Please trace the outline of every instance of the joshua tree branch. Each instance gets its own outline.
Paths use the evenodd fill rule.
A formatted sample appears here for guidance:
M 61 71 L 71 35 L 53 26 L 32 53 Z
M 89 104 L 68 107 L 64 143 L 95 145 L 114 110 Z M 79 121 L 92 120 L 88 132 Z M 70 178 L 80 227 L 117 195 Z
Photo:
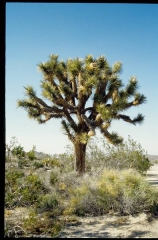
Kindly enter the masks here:
M 75 125 L 76 123 L 75 122 L 68 111 L 67 110 L 67 109 L 62 110 L 64 111 L 64 114 L 63 115 L 65 116 L 69 123 L 71 123 Z
M 121 119 L 127 122 L 134 124 L 133 120 L 128 116 L 126 115 L 119 114 L 117 115 L 116 116 L 117 119 Z

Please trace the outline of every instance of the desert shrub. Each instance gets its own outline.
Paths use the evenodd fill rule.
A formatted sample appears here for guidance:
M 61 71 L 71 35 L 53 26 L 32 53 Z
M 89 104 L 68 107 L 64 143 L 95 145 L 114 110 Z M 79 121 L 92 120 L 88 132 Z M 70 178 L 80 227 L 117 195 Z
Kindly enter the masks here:
M 9 208 L 17 206 L 24 206 L 31 205 L 37 202 L 39 198 L 40 194 L 44 194 L 47 190 L 38 176 L 34 174 L 30 174 L 26 177 L 23 172 L 19 170 L 19 171 L 15 169 L 9 169 L 11 170 L 6 173 L 5 192 L 5 208 Z
M 75 184 L 71 186 L 72 187 L 68 189 L 69 193 L 69 200 L 67 206 L 63 212 L 64 214 L 69 215 L 75 214 L 79 216 L 90 215 L 99 215 L 107 212 L 107 206 L 105 206 L 105 196 L 103 197 L 104 201 L 102 201 L 102 196 L 98 194 L 97 176 L 93 175 L 86 174 L 82 176 L 82 179 L 78 178 Z
M 30 167 L 31 164 L 30 163 L 27 159 L 23 158 L 25 159 L 18 159 L 18 166 L 21 170 L 22 169 L 25 167 Z
M 45 158 L 47 159 L 43 159 L 42 162 L 45 166 L 53 168 L 56 167 L 60 167 L 61 164 L 60 163 L 59 159 L 55 158 Z
M 18 226 L 14 226 L 13 224 L 7 224 L 6 226 L 5 224 L 4 233 L 4 238 L 17 238 L 21 237 L 27 233 L 25 231 L 22 227 Z
M 52 186 L 57 182 L 59 177 L 59 173 L 57 171 L 53 170 L 52 169 L 50 176 L 50 183 Z
M 69 196 L 71 193 L 71 189 L 73 189 L 80 185 L 80 183 L 81 179 L 78 176 L 77 172 L 72 171 L 70 172 L 65 172 L 59 175 L 58 180 L 56 183 L 56 190 L 65 201 L 68 201 L 69 200 Z
M 21 158 L 25 157 L 25 153 L 24 148 L 20 145 L 16 146 L 11 150 L 12 155 L 18 158 L 18 159 Z
M 109 209 L 111 209 L 121 214 L 132 214 L 143 211 L 150 211 L 150 209 L 156 199 L 158 195 L 158 191 L 157 193 L 150 185 L 137 171 L 132 170 L 127 170 L 118 171 L 110 170 L 112 171 L 105 170 L 98 181 L 98 195 L 106 198 L 106 203 L 110 204 L 109 205 Z
M 8 208 L 12 207 L 13 204 L 14 206 L 15 198 L 15 192 L 16 192 L 18 187 L 19 181 L 21 178 L 24 179 L 24 173 L 20 170 L 18 170 L 18 169 L 14 167 L 11 167 L 6 171 L 5 176 L 5 207 Z
M 139 212 L 146 211 L 152 212 L 157 211 L 158 201 L 158 193 L 157 189 L 153 188 L 136 170 L 111 170 L 106 169 L 102 173 L 100 177 L 95 181 L 91 177 L 85 181 L 85 180 L 81 182 L 80 186 L 71 189 L 70 194 L 70 199 L 68 204 L 64 212 L 66 214 L 71 214 L 84 215 L 89 214 L 98 215 L 112 211 L 123 215 L 130 214 L 134 214 Z
M 58 158 L 61 164 L 60 167 L 61 172 L 70 173 L 68 172 L 74 171 L 74 156 L 73 147 L 69 145 L 67 145 L 66 148 L 66 152 L 62 154 L 60 154 L 59 153 Z
M 28 159 L 31 160 L 31 161 L 36 159 L 36 157 L 34 153 L 34 152 L 31 151 L 27 153 Z
M 11 162 L 11 160 L 12 160 L 10 156 L 5 156 L 5 162 Z
M 115 146 L 107 144 L 106 140 L 102 138 L 98 139 L 98 138 L 93 139 L 88 145 L 86 159 L 87 157 L 87 164 L 92 166 L 90 167 L 92 171 L 96 171 L 96 169 L 99 173 L 101 171 L 105 168 L 114 169 L 128 169 L 132 168 L 135 169 L 142 174 L 146 172 L 152 165 L 147 156 L 147 153 L 142 149 L 141 145 L 136 142 L 129 137 L 131 136 L 128 136 L 128 141 L 127 141 L 122 144 L 117 145 Z
M 41 168 L 44 167 L 44 163 L 40 161 L 34 161 L 33 163 L 33 167 L 35 167 L 35 169 Z
M 48 235 L 53 238 L 57 236 L 58 236 L 59 233 L 63 225 L 63 222 L 56 219 L 50 217 L 49 214 L 41 213 L 43 214 L 37 214 L 36 209 L 31 209 L 29 214 L 28 218 L 24 219 L 22 226 L 23 230 L 24 228 L 26 233 L 27 231 L 27 235 L 23 236 L 26 237 L 30 234 L 32 235 L 39 236 L 39 234 L 44 236 L 45 234 Z
M 64 211 L 64 214 L 75 214 L 79 216 L 84 216 L 88 214 L 93 215 L 99 215 L 104 213 L 104 209 L 99 202 L 95 194 L 95 190 L 93 193 L 91 190 L 88 185 L 83 185 L 75 189 L 71 190 L 72 195 L 70 199 L 70 201 L 67 207 Z
M 50 194 L 47 194 L 43 196 L 40 197 L 37 206 L 36 204 L 36 209 L 38 213 L 47 212 L 47 211 L 52 214 L 50 215 L 53 216 L 53 217 L 58 215 L 61 214 L 62 210 L 62 207 L 63 203 L 61 203 L 60 195 L 55 192 L 54 192 Z
M 36 159 L 36 153 L 35 152 L 36 148 L 34 144 L 31 151 L 30 149 L 29 153 L 28 151 L 27 154 L 28 159 L 32 161 Z
M 14 186 L 14 184 L 16 184 L 18 179 L 24 177 L 24 173 L 20 170 L 19 170 L 16 168 L 15 167 L 11 167 L 6 173 L 5 176 L 5 184 L 9 187 L 13 188 Z
M 64 190 L 64 188 L 67 188 L 76 183 L 77 179 L 77 172 L 72 171 L 72 168 L 71 171 L 67 171 L 67 169 L 62 171 L 61 170 L 61 164 L 60 167 L 55 166 L 51 171 L 50 177 L 50 181 L 51 185 L 55 187 L 59 190 Z
M 37 202 L 39 198 L 40 194 L 46 193 L 44 192 L 48 190 L 44 187 L 44 186 L 42 182 L 38 176 L 34 174 L 29 174 L 29 175 L 25 177 L 25 184 L 22 185 L 20 189 L 20 191 L 21 199 L 20 204 L 25 206 L 27 205 L 31 205 Z

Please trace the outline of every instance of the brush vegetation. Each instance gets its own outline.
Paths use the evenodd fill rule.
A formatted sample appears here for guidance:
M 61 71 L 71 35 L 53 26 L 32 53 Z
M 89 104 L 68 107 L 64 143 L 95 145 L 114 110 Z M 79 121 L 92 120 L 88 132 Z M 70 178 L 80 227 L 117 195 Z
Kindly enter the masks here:
M 25 150 L 18 146 L 18 150 L 14 145 L 14 157 L 9 157 L 6 162 L 5 181 L 5 237 L 27 237 L 35 235 L 57 237 L 65 222 L 64 218 L 70 219 L 76 216 L 95 216 L 108 213 L 122 215 L 132 215 L 144 212 L 152 214 L 157 214 L 158 210 L 158 190 L 145 180 L 145 174 L 152 164 L 147 157 L 147 153 L 142 149 L 141 145 L 136 142 L 129 137 L 128 141 L 118 146 L 111 146 L 106 144 L 104 139 L 95 137 L 90 141 L 87 149 L 85 173 L 81 175 L 74 171 L 74 165 L 73 152 L 71 146 L 67 146 L 67 151 L 63 154 L 53 156 L 49 155 L 39 160 L 35 155 L 35 146 L 31 151 L 31 156 L 35 156 L 31 159 L 29 154 L 19 154 Z M 21 208 L 27 210 L 27 217 L 24 216 L 22 222 L 16 223 L 16 219 L 11 221 L 7 216 L 13 211 Z

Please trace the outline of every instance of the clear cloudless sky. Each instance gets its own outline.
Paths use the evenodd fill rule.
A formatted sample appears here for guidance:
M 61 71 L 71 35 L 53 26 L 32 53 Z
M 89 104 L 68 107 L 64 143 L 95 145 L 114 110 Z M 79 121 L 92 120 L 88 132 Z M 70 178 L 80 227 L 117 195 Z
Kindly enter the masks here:
M 37 92 L 37 96 L 41 97 L 40 84 L 42 76 L 37 67 L 37 63 L 47 61 L 50 54 L 55 54 L 59 55 L 59 60 L 78 57 L 83 59 L 86 55 L 91 54 L 96 58 L 103 54 L 111 65 L 120 60 L 123 65 L 123 71 L 120 77 L 125 85 L 131 76 L 136 76 L 140 85 L 139 92 L 147 96 L 147 102 L 137 107 L 133 107 L 125 113 L 133 118 L 140 112 L 145 116 L 145 120 L 143 124 L 134 126 L 122 121 L 113 122 L 110 131 L 117 131 L 126 141 L 129 135 L 135 141 L 141 144 L 142 148 L 149 154 L 158 155 L 158 4 L 92 3 L 28 3 L 8 2 L 6 5 L 6 45 L 5 86 L 6 90 L 5 97 L 6 139 L 6 143 L 10 142 L 12 136 L 16 136 L 19 144 L 24 147 L 24 151 L 30 151 L 35 144 L 37 151 L 41 151 L 50 154 L 61 153 L 65 152 L 65 147 L 70 143 L 66 135 L 62 134 L 60 121 L 53 119 L 45 124 L 41 125 L 27 117 L 27 112 L 21 108 L 17 108 L 17 99 L 24 99 L 24 90 L 23 86 L 32 85 Z

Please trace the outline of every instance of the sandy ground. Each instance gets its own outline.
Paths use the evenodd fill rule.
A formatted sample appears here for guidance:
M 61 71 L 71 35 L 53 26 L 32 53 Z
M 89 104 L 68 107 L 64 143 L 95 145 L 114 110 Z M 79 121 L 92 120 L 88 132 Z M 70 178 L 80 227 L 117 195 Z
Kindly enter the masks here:
M 61 232 L 58 238 L 154 238 L 158 239 L 158 217 L 151 218 L 148 214 L 142 213 L 135 216 L 111 216 L 109 213 L 103 216 L 95 217 L 79 217 L 73 222 L 66 224 L 65 228 Z M 153 186 L 158 187 L 158 164 L 154 164 L 147 173 L 147 177 L 146 178 Z
M 153 186 L 158 187 L 158 164 L 153 164 L 155 165 L 151 167 L 150 170 L 148 170 L 146 179 L 150 182 Z
M 147 217 L 146 213 L 142 213 L 137 216 L 134 217 L 130 216 L 125 216 L 127 217 L 121 216 L 122 217 L 106 215 L 97 217 L 83 217 L 78 218 L 78 219 L 77 223 L 67 225 L 61 232 L 58 238 L 157 238 L 158 240 L 158 219 L 153 220 Z

